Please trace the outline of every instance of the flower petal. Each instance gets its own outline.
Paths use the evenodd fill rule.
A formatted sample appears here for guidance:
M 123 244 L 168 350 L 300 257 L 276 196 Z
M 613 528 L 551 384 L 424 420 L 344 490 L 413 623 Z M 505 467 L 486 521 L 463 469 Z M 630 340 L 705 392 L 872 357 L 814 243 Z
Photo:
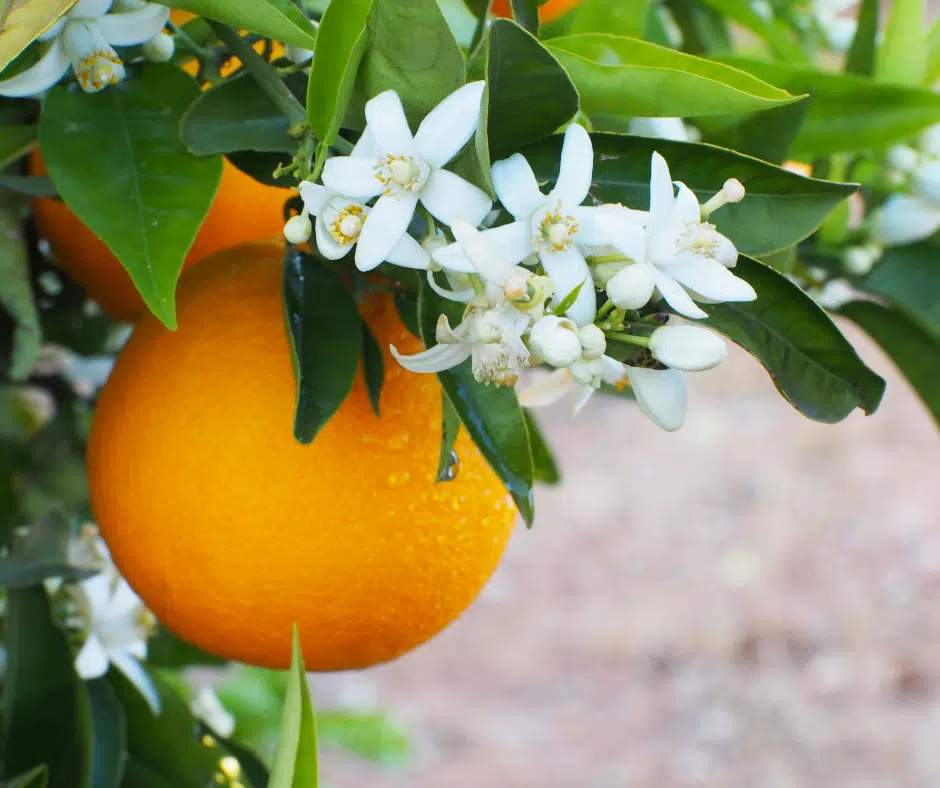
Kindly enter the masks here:
M 409 356 L 405 356 L 399 353 L 393 344 L 389 346 L 391 353 L 401 366 L 410 371 L 420 373 L 432 373 L 444 371 L 462 363 L 471 356 L 472 348 L 470 342 L 463 342 L 459 344 L 439 344 L 425 351 Z
M 547 274 L 552 280 L 554 287 L 554 300 L 558 302 L 564 299 L 570 292 L 583 283 L 574 304 L 565 312 L 579 327 L 593 322 L 597 311 L 596 295 L 589 267 L 580 251 L 576 247 L 562 252 L 542 252 L 539 256 Z
M 485 82 L 478 81 L 467 84 L 453 92 L 437 105 L 422 121 L 414 137 L 415 148 L 424 161 L 432 167 L 441 167 L 451 160 L 473 136 L 479 124 L 481 103 Z
M 80 0 L 68 11 L 68 16 L 73 19 L 96 19 L 108 13 L 113 4 L 113 0 Z
M 626 373 L 641 411 L 657 425 L 668 432 L 678 430 L 684 422 L 687 399 L 687 390 L 683 373 L 676 369 L 658 370 L 627 366 Z
M 602 368 L 602 380 L 609 385 L 616 386 L 623 383 L 627 379 L 626 370 L 626 365 L 619 361 L 607 355 L 601 356 Z
M 872 224 L 875 240 L 887 246 L 904 245 L 929 237 L 940 228 L 940 207 L 918 197 L 898 194 L 894 194 L 874 213 Z M 0 94 L 3 87 L 0 82 Z
M 653 152 L 651 160 L 650 200 L 649 233 L 654 234 L 659 233 L 666 225 L 670 217 L 674 200 L 674 189 L 668 166 L 665 160 L 658 152 Z
M 494 163 L 491 168 L 491 174 L 497 198 L 515 219 L 528 221 L 540 206 L 547 202 L 546 196 L 541 193 L 535 175 L 526 159 L 520 154 L 516 153 L 506 159 Z
M 461 217 L 457 217 L 453 222 L 451 228 L 456 239 L 473 266 L 475 271 L 487 282 L 502 286 L 515 267 L 501 251 L 498 247 L 491 243 L 488 233 L 479 231 L 470 223 Z
M 613 276 L 607 284 L 606 291 L 608 296 L 617 307 L 632 310 L 636 310 L 646 305 L 652 297 L 655 285 L 655 269 L 647 263 L 635 263 L 622 269 Z
M 382 152 L 369 126 L 367 125 L 349 156 L 377 159 L 382 156 Z
M 322 185 L 305 180 L 299 184 L 298 189 L 307 211 L 314 216 L 320 216 L 332 194 L 331 190 Z
M 372 270 L 384 261 L 406 233 L 409 224 L 414 214 L 418 198 L 408 195 L 384 195 L 378 201 L 364 221 L 359 237 L 356 252 L 356 266 L 362 271 Z
M 160 697 L 150 676 L 135 658 L 123 651 L 118 651 L 110 653 L 110 658 L 113 665 L 124 674 L 145 700 L 153 713 L 159 715 L 161 708 Z
M 677 282 L 657 269 L 654 269 L 655 284 L 661 295 L 672 308 L 679 314 L 689 318 L 700 319 L 709 317 L 701 308 L 697 306 L 689 295 Z
M 593 171 L 593 147 L 590 137 L 585 129 L 577 124 L 570 124 L 566 130 L 561 154 L 559 175 L 555 186 L 549 195 L 552 201 L 560 200 L 566 211 L 579 205 L 586 199 L 590 188 Z
M 44 32 L 35 39 L 41 42 L 46 42 L 54 39 L 60 35 L 64 27 L 68 21 L 68 13 L 57 20 Z M 72 11 L 75 7 L 74 5 Z
M 513 265 L 520 263 L 533 253 L 532 236 L 528 222 L 519 221 L 488 230 L 483 231 L 489 244 L 493 246 Z M 435 262 L 445 269 L 463 273 L 475 273 L 476 270 L 459 243 L 455 243 L 437 250 L 432 255 Z
M 579 394 L 572 407 L 571 414 L 572 418 L 578 415 L 583 408 L 584 408 L 595 392 L 595 390 L 591 384 L 583 384 L 579 386 Z
M 75 668 L 79 677 L 83 679 L 93 679 L 104 675 L 107 671 L 109 663 L 109 658 L 101 642 L 95 634 L 90 633 L 75 660 Z
M 114 588 L 108 604 L 108 616 L 114 618 L 129 616 L 137 619 L 137 614 L 145 608 L 142 600 L 124 578 L 120 578 Z
M 434 292 L 446 299 L 451 301 L 463 303 L 468 303 L 473 299 L 475 292 L 472 287 L 458 290 L 447 289 L 440 286 L 437 282 L 434 276 L 434 271 L 428 269 L 426 274 L 428 283 Z
M 117 46 L 129 46 L 142 43 L 162 31 L 169 17 L 170 8 L 156 3 L 148 3 L 145 7 L 135 11 L 108 14 L 98 19 L 97 24 L 108 43 Z
M 326 223 L 322 218 L 318 218 L 314 225 L 317 248 L 322 256 L 327 259 L 336 260 L 343 258 L 352 250 L 352 244 L 340 244 L 333 236 Z
M 0 82 L 0 96 L 15 98 L 31 96 L 47 90 L 57 83 L 69 69 L 70 61 L 61 38 L 56 38 L 37 63 L 13 77 Z
M 441 169 L 434 169 L 420 194 L 421 202 L 433 216 L 444 224 L 451 225 L 456 217 L 460 216 L 475 227 L 481 223 L 492 207 L 492 201 L 485 192 L 452 172 Z
M 704 328 L 691 325 L 666 325 L 654 330 L 650 338 L 649 348 L 654 358 L 671 368 L 689 371 L 703 371 L 719 365 L 727 358 L 727 345 L 717 334 Z
M 751 301 L 757 298 L 757 294 L 749 283 L 733 274 L 730 270 L 717 261 L 707 258 L 683 254 L 681 262 L 666 267 L 666 274 L 687 288 L 709 299 L 720 302 L 736 302 Z
M 411 155 L 415 150 L 414 140 L 406 118 L 400 98 L 394 90 L 387 90 L 368 101 L 365 106 L 365 117 L 377 144 L 384 154 Z
M 414 269 L 425 270 L 430 267 L 430 258 L 427 252 L 420 243 L 406 233 L 392 249 L 386 257 L 387 262 L 403 267 Z
M 562 399 L 574 387 L 574 382 L 568 369 L 558 369 L 549 374 L 540 376 L 536 382 L 518 391 L 519 404 L 526 407 L 544 407 L 555 403 Z
M 354 198 L 367 199 L 374 197 L 382 193 L 384 187 L 376 176 L 375 161 L 370 158 L 346 156 L 329 158 L 325 163 L 321 179 L 324 185 L 335 193 Z
M 702 219 L 700 205 L 696 196 L 684 183 L 677 182 L 678 193 L 675 198 L 669 220 L 671 224 L 679 223 L 683 225 L 700 223 Z
M 593 247 L 609 245 L 605 214 L 607 213 L 606 209 L 601 207 L 580 206 L 572 208 L 567 211 L 577 221 L 578 225 L 575 241 L 579 246 L 589 246 Z
M 647 261 L 647 236 L 646 225 L 649 220 L 649 213 L 636 211 L 620 206 L 607 205 L 598 209 L 594 216 L 594 221 L 608 244 L 613 245 L 618 251 L 629 259 L 638 263 Z
M 682 119 L 675 117 L 664 117 L 660 118 L 648 117 L 633 117 L 629 124 L 628 131 L 630 135 L 681 141 L 690 141 L 688 132 Z

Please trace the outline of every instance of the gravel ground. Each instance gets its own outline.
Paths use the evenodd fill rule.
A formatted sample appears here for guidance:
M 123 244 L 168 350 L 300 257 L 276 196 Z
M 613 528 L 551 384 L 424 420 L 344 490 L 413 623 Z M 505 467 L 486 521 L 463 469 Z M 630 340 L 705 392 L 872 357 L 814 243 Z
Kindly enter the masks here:
M 434 641 L 395 663 L 366 672 L 317 678 L 315 688 L 320 701 L 382 706 L 411 731 L 417 752 L 408 767 L 384 770 L 335 753 L 324 755 L 323 777 L 332 788 L 524 788 L 717 787 L 935 788 L 940 782 L 940 445 L 929 415 L 875 346 L 852 331 L 864 357 L 890 380 L 885 402 L 874 418 L 857 413 L 837 427 L 809 422 L 784 403 L 758 365 L 739 351 L 719 370 L 692 375 L 689 419 L 680 433 L 662 434 L 630 404 L 598 399 L 573 422 L 562 407 L 545 413 L 543 423 L 566 473 L 563 487 L 539 489 L 535 529 L 518 528 L 502 566 L 471 611 Z

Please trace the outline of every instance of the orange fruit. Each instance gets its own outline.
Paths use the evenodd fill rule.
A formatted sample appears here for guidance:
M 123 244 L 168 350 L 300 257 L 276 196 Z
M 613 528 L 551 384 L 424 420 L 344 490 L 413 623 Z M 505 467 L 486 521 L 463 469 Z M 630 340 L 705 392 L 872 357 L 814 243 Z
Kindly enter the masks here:
M 549 0 L 539 7 L 539 19 L 541 23 L 548 23 L 563 16 L 574 8 L 580 4 L 581 0 Z M 491 10 L 495 16 L 507 18 L 511 18 L 512 14 L 510 0 L 494 0 Z
M 73 279 L 83 286 L 90 297 L 100 305 L 105 312 L 120 320 L 133 321 L 144 311 L 144 304 L 130 278 L 117 259 L 97 236 L 81 222 L 65 204 L 53 198 L 38 198 L 32 202 L 38 231 L 49 243 L 58 265 Z M 213 203 L 184 262 L 185 267 L 219 250 L 245 242 L 281 236 L 284 224 L 283 203 L 294 194 L 293 190 L 263 185 L 224 159 L 222 177 Z M 45 174 L 45 169 L 38 148 L 29 157 L 30 174 Z
M 346 401 L 309 446 L 297 443 L 292 435 L 295 386 L 282 309 L 280 244 L 255 243 L 219 252 L 186 272 L 178 290 L 178 331 L 170 332 L 149 314 L 142 318 L 121 354 L 97 404 L 88 446 L 88 472 L 93 512 L 120 571 L 167 628 L 213 654 L 261 666 L 284 669 L 290 662 L 293 623 L 298 626 L 307 668 L 322 671 L 361 668 L 392 659 L 420 645 L 456 618 L 473 600 L 496 567 L 512 530 L 516 514 L 501 483 L 465 433 L 455 442 L 460 468 L 453 481 L 434 484 L 441 433 L 441 390 L 436 377 L 405 372 L 387 352 L 390 342 L 407 354 L 422 349 L 399 320 L 390 295 L 371 295 L 361 310 L 383 349 L 386 373 L 381 418 L 374 416 L 361 374 Z

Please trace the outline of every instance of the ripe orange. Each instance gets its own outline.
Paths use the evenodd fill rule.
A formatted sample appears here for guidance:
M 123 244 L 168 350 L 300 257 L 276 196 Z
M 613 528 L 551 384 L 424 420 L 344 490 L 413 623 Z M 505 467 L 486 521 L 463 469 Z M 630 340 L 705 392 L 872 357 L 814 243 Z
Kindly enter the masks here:
M 141 319 L 98 400 L 88 447 L 88 471 L 93 511 L 119 569 L 168 629 L 218 656 L 283 669 L 290 661 L 292 624 L 298 625 L 308 670 L 356 669 L 393 659 L 437 634 L 471 603 L 496 567 L 511 532 L 516 513 L 497 478 L 465 433 L 456 440 L 460 471 L 452 482 L 434 483 L 440 440 L 441 389 L 434 376 L 410 374 L 398 366 L 386 349 L 391 342 L 406 354 L 422 349 L 399 320 L 389 295 L 371 296 L 362 312 L 383 348 L 386 372 L 381 419 L 374 416 L 360 375 L 347 400 L 308 447 L 294 441 L 292 427 L 295 388 L 281 304 L 281 246 L 257 243 L 220 252 L 185 272 L 178 291 L 178 331 L 170 332 L 149 315 Z
M 144 311 L 144 304 L 130 278 L 117 259 L 97 236 L 80 221 L 65 204 L 52 198 L 37 198 L 33 204 L 38 231 L 49 243 L 59 266 L 72 278 L 84 287 L 90 297 L 100 305 L 105 312 L 120 320 L 133 321 Z M 245 242 L 280 236 L 284 226 L 283 203 L 294 194 L 292 190 L 263 185 L 239 170 L 225 158 L 222 178 L 213 203 L 185 260 L 187 266 L 219 250 Z M 33 174 L 45 174 L 45 169 L 38 148 L 29 157 L 29 171 Z
M 539 20 L 543 23 L 547 23 L 561 17 L 580 4 L 581 0 L 549 0 L 539 7 Z M 500 17 L 509 18 L 512 16 L 510 0 L 494 0 L 491 9 L 494 15 Z

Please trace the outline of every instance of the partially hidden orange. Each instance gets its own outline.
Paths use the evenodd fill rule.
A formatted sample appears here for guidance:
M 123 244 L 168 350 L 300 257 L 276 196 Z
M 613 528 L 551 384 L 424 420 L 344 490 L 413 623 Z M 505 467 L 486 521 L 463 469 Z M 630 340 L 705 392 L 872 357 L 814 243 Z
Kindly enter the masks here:
M 309 446 L 298 444 L 292 434 L 295 387 L 282 309 L 281 284 L 282 246 L 256 243 L 219 252 L 186 272 L 178 290 L 178 329 L 171 333 L 150 315 L 143 317 L 121 354 L 96 406 L 88 448 L 88 472 L 93 512 L 120 571 L 167 628 L 213 654 L 261 666 L 284 669 L 290 663 L 292 628 L 297 624 L 307 669 L 321 671 L 361 668 L 392 659 L 428 640 L 461 614 L 475 598 L 499 562 L 515 521 L 515 511 L 498 479 L 465 433 L 454 445 L 460 464 L 453 481 L 435 483 L 441 435 L 441 388 L 435 376 L 407 373 L 390 357 L 389 343 L 409 354 L 423 349 L 398 318 L 391 295 L 370 295 L 362 305 L 362 314 L 383 348 L 386 373 L 379 419 L 373 412 L 360 374 L 348 398 Z
M 539 7 L 539 20 L 543 23 L 548 23 L 561 17 L 580 4 L 582 0 L 549 0 Z M 510 18 L 512 14 L 510 0 L 493 0 L 491 11 L 497 17 Z M 630 0 L 612 0 L 616 2 L 630 2 Z

